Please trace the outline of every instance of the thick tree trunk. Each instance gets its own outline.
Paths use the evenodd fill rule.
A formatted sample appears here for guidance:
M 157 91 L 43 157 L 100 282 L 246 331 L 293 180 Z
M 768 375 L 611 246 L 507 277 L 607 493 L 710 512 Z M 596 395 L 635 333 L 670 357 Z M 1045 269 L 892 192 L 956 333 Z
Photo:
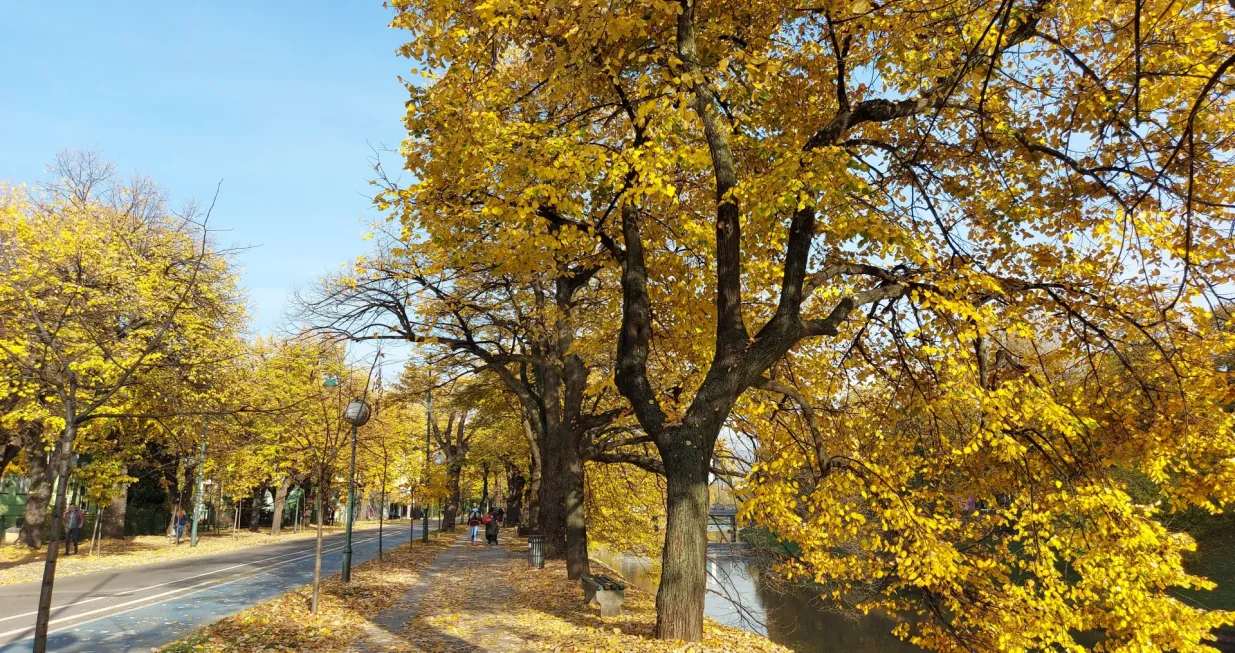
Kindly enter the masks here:
M 456 459 L 447 459 L 447 485 L 450 493 L 449 504 L 443 515 L 440 530 L 447 531 L 454 531 L 458 511 L 462 509 L 461 502 L 462 501 L 460 484 L 461 466 Z
M 249 523 L 248 529 L 252 532 L 257 532 L 260 528 L 259 524 L 261 512 L 262 504 L 264 504 L 265 490 L 263 487 L 257 487 L 254 491 L 250 508 Z
M 574 580 L 589 572 L 587 529 L 584 502 L 584 464 L 579 451 L 579 440 L 568 433 L 563 444 L 563 458 L 564 522 L 568 578 Z
M 563 466 L 563 452 L 560 445 L 560 430 L 546 434 L 552 443 L 541 452 L 543 467 L 540 489 L 539 511 L 540 523 L 538 529 L 545 537 L 545 549 L 547 558 L 560 559 L 566 557 L 566 517 L 565 513 L 566 491 L 566 483 Z
M 125 523 L 127 506 L 128 487 L 122 484 L 113 488 L 114 496 L 112 500 L 105 508 L 102 515 L 102 522 L 101 531 L 102 537 L 117 539 L 122 539 L 125 535 Z
M 41 429 L 27 429 L 22 435 L 22 443 L 26 454 L 27 474 L 29 489 L 23 516 L 23 526 L 19 535 L 20 541 L 28 547 L 37 548 L 43 544 L 46 515 L 52 492 L 52 467 L 48 463 L 45 446 L 41 438 Z
M 656 634 L 659 639 L 701 640 L 706 588 L 707 523 L 708 509 L 708 476 L 711 453 L 697 445 L 661 448 L 667 479 L 667 495 L 665 540 L 662 558 L 662 574 L 657 596 L 657 619 Z M 700 442 L 703 437 L 687 437 L 684 442 Z
M 508 463 L 507 468 L 507 486 L 508 492 L 506 500 L 506 507 L 505 524 L 510 525 L 520 525 L 522 514 L 523 493 L 526 485 L 526 480 L 518 468 Z
M 287 499 L 288 491 L 291 484 L 291 476 L 283 478 L 277 487 L 274 500 L 274 509 L 271 530 L 272 535 L 277 536 L 280 534 L 283 520 L 283 514 Z

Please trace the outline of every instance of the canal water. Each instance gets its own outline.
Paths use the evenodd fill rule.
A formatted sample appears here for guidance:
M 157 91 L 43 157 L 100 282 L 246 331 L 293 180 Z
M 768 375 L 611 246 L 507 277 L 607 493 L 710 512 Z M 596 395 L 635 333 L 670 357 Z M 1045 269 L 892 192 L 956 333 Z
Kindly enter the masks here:
M 741 548 L 714 543 L 709 546 L 708 585 L 705 613 L 716 621 L 762 634 L 800 653 L 922 653 L 921 649 L 890 635 L 895 623 L 889 617 L 876 614 L 855 617 L 827 609 L 811 592 L 803 589 L 787 590 L 766 581 L 753 561 L 743 555 Z M 1187 570 L 1218 582 L 1218 588 L 1212 592 L 1175 590 L 1181 595 L 1209 609 L 1235 610 L 1235 567 L 1230 552 L 1235 549 L 1235 523 L 1220 522 L 1219 526 L 1197 535 L 1198 552 L 1187 557 Z M 633 584 L 653 594 L 656 590 L 656 578 L 647 572 L 648 561 L 598 550 L 593 557 L 616 571 Z M 1223 643 L 1221 650 L 1235 652 L 1235 644 Z M 1235 634 L 1227 634 L 1228 642 L 1235 642 Z
M 885 616 L 875 614 L 854 616 L 826 609 L 809 591 L 800 590 L 787 592 L 766 582 L 753 562 L 742 556 L 740 548 L 713 545 L 709 548 L 708 591 L 704 614 L 718 622 L 759 633 L 800 653 L 921 653 L 922 649 L 904 642 L 891 634 L 894 622 Z M 593 552 L 593 558 L 617 571 L 632 584 L 652 593 L 656 592 L 656 581 L 647 571 L 648 563 L 641 559 L 615 555 L 602 550 Z

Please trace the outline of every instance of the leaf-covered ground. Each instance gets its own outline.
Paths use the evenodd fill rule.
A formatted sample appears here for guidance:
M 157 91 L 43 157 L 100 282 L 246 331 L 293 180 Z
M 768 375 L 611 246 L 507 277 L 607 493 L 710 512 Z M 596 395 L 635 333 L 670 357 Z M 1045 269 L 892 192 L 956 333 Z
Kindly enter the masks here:
M 302 589 L 203 628 L 192 635 L 161 649 L 162 653 L 270 651 L 373 651 L 500 653 L 519 651 L 581 652 L 714 653 L 736 651 L 788 653 L 787 649 L 755 634 L 707 621 L 703 643 L 660 642 L 652 637 L 655 620 L 654 597 L 633 587 L 627 590 L 622 616 L 602 619 L 597 608 L 584 606 L 579 582 L 567 580 L 563 561 L 549 561 L 543 570 L 528 569 L 525 540 L 513 540 L 503 547 L 475 547 L 457 543 L 450 550 L 452 535 L 425 546 L 401 547 L 380 566 L 373 559 L 354 570 L 352 585 L 343 587 L 334 576 L 324 585 L 323 606 L 319 616 L 308 615 L 308 590 Z
M 427 545 L 418 541 L 409 549 L 406 544 L 386 553 L 381 562 L 373 558 L 353 568 L 351 584 L 344 585 L 337 574 L 325 576 L 321 584 L 318 614 L 311 614 L 311 584 L 204 627 L 187 636 L 160 649 L 163 653 L 277 651 L 302 651 L 345 650 L 350 643 L 362 637 L 369 620 L 395 603 L 419 578 L 421 573 L 454 539 L 455 535 L 434 533 Z
M 165 535 L 132 537 L 122 540 L 104 539 L 93 555 L 88 555 L 89 541 L 84 541 L 76 554 L 64 556 L 62 541 L 55 574 L 58 578 L 139 565 L 151 564 L 190 557 L 216 554 L 296 539 L 311 538 L 315 535 L 315 528 L 305 528 L 294 534 L 286 528 L 280 536 L 270 536 L 268 529 L 257 533 L 247 531 L 200 534 L 197 548 L 190 547 L 187 532 L 179 546 Z M 0 585 L 41 580 L 46 556 L 46 546 L 35 550 L 9 541 L 0 551 Z M 325 528 L 325 533 L 342 532 L 342 526 Z M 358 527 L 369 527 L 368 522 L 357 522 Z

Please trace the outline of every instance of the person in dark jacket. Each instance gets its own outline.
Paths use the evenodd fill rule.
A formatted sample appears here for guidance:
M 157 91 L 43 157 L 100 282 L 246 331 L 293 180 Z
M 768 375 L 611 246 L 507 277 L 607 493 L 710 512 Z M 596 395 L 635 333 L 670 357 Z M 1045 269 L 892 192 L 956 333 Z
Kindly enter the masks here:
M 492 544 L 496 546 L 500 524 L 496 514 L 491 513 L 485 515 L 482 520 L 484 524 L 487 544 Z
M 66 531 L 65 548 L 65 555 L 69 555 L 69 549 L 71 544 L 74 554 L 77 554 L 81 531 L 84 524 L 85 515 L 75 504 L 69 506 L 63 516 Z

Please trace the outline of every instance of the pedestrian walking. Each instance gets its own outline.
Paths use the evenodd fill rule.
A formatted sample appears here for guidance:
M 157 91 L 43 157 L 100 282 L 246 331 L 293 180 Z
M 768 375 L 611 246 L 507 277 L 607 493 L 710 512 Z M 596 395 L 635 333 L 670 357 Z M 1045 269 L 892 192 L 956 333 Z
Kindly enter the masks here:
M 181 539 L 186 526 L 189 520 L 185 511 L 181 508 L 177 510 L 177 514 L 174 521 L 174 526 L 177 546 L 181 543 Z
M 495 512 L 494 515 L 500 529 L 504 524 L 504 517 L 505 513 L 504 509 L 499 507 Z
M 70 555 L 70 546 L 71 544 L 73 555 L 77 553 L 82 528 L 84 524 L 84 514 L 77 505 L 73 504 L 68 507 L 63 516 L 66 530 L 65 548 L 65 555 Z
M 470 528 L 471 544 L 473 546 L 477 545 L 476 539 L 481 522 L 480 512 L 477 504 L 473 504 L 472 509 L 469 514 L 469 518 L 468 523 Z
M 499 522 L 495 513 L 490 513 L 485 515 L 482 519 L 485 529 L 486 540 L 487 544 L 494 545 L 498 544 Z

